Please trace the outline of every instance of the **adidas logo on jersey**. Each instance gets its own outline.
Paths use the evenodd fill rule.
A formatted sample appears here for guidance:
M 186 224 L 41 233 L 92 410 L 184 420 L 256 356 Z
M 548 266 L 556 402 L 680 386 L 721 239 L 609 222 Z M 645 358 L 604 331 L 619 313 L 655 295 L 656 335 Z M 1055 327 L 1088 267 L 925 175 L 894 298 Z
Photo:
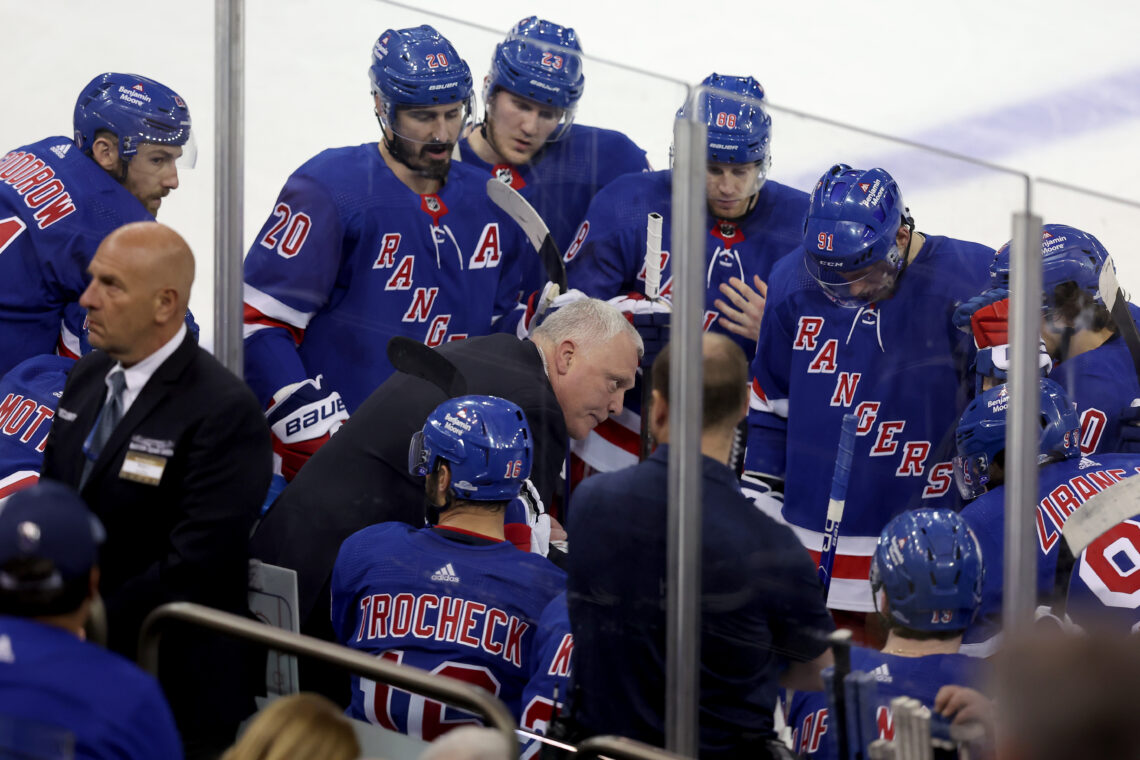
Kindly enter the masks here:
M 887 664 L 883 663 L 872 670 L 871 673 L 877 681 L 887 683 L 893 682 L 893 679 L 889 671 Z
M 449 563 L 440 568 L 431 576 L 431 580 L 436 581 L 452 583 L 456 583 L 460 582 L 460 578 L 456 575 L 453 567 L 451 563 Z
M 72 143 L 64 143 L 50 148 L 50 151 L 60 158 L 64 158 L 72 145 Z

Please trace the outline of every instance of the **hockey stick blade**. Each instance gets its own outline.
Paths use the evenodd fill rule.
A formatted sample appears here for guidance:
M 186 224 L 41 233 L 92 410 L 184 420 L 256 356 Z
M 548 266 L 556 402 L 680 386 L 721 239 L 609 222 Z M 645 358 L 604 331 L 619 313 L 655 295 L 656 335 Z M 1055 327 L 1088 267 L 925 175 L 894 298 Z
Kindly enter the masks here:
M 858 417 L 851 413 L 845 414 L 842 421 L 836 460 L 823 535 L 818 572 L 823 587 L 825 602 L 829 592 L 840 527 L 844 510 L 847 487 L 852 463 Z
M 1132 359 L 1137 378 L 1140 379 L 1140 332 L 1132 318 L 1127 299 L 1117 281 L 1114 263 L 1110 254 L 1101 269 L 1098 285 L 1098 290 L 1113 318 L 1119 332 L 1124 341 Z
M 455 365 L 442 355 L 424 344 L 404 336 L 394 336 L 389 341 L 387 347 L 387 357 L 396 370 L 425 380 L 436 386 L 448 396 L 452 398 L 467 395 L 467 384 L 466 379 Z
M 546 224 L 537 212 L 515 189 L 495 178 L 487 180 L 486 189 L 489 199 L 515 221 L 527 236 L 540 258 L 547 275 L 548 280 L 557 284 L 564 294 L 568 289 L 565 268 L 561 253 L 552 237 Z

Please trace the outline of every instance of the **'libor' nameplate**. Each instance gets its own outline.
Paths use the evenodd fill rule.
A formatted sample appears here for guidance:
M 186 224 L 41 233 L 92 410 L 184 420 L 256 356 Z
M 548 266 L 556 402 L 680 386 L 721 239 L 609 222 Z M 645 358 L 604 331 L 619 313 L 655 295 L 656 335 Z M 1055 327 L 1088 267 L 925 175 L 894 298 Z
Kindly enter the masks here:
M 144 454 L 136 451 L 129 451 L 125 457 L 119 474 L 121 478 L 149 485 L 157 486 L 160 482 L 167 461 L 165 457 Z

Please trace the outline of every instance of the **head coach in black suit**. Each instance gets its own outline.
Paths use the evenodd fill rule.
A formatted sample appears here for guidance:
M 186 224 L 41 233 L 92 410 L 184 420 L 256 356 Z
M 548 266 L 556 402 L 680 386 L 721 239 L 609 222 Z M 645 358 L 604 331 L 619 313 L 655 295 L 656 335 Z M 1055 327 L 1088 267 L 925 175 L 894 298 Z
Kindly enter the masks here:
M 42 476 L 74 486 L 106 527 L 100 590 L 107 607 L 109 648 L 134 659 L 140 624 L 153 607 L 171 601 L 193 601 L 236 613 L 247 612 L 248 536 L 268 487 L 272 458 L 269 432 L 259 405 L 246 385 L 194 342 L 184 323 L 195 263 L 187 243 L 172 229 L 150 221 L 120 227 L 101 242 L 88 269 L 92 280 L 79 302 L 88 311 L 89 341 L 97 350 L 80 359 L 70 372 L 47 443 Z M 248 703 L 233 682 L 237 649 L 231 642 L 212 642 L 198 630 L 182 638 L 173 635 L 164 641 L 160 675 L 191 755 L 196 740 L 225 747 Z M 214 680 L 222 680 L 215 692 L 202 690 Z
M 401 521 L 419 527 L 425 524 L 424 480 L 408 472 L 408 449 L 411 438 L 446 395 L 438 386 L 418 377 L 398 372 L 380 385 L 284 489 L 252 535 L 252 556 L 297 571 L 302 633 L 333 641 L 329 615 L 329 578 L 342 541 L 357 531 L 382 521 Z M 534 463 L 530 479 L 543 502 L 548 506 L 558 484 L 570 438 L 583 438 L 598 424 L 622 409 L 625 391 L 633 385 L 643 342 L 636 331 L 616 308 L 598 299 L 582 299 L 556 311 L 525 341 L 505 333 L 446 343 L 436 350 L 461 372 L 468 393 L 498 396 L 521 406 L 534 436 Z M 329 681 L 329 670 L 302 661 L 301 686 L 344 701 L 344 690 Z M 333 682 L 347 684 L 338 670 Z

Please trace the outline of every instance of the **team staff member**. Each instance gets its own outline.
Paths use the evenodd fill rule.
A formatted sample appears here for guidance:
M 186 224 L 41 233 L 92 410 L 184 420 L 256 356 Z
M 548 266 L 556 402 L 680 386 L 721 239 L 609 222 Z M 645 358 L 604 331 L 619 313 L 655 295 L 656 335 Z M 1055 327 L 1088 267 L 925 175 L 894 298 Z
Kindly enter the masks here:
M 252 554 L 261 560 L 297 570 L 302 633 L 332 640 L 328 620 L 328 583 L 338 549 L 348 536 L 372 524 L 397 520 L 418 528 L 424 525 L 423 484 L 407 470 L 407 443 L 433 409 L 447 396 L 438 387 L 418 377 L 397 373 L 378 388 L 275 501 L 252 536 Z M 499 396 L 522 407 L 535 439 L 531 479 L 542 502 L 549 505 L 559 483 L 569 438 L 580 439 L 608 415 L 620 412 L 625 391 L 632 386 L 642 346 L 636 331 L 615 307 L 594 299 L 584 299 L 557 310 L 537 329 L 529 342 L 504 333 L 445 344 L 437 351 L 457 367 L 466 380 L 467 393 Z M 317 688 L 301 674 L 305 689 Z M 345 697 L 331 687 L 330 696 Z
M 74 738 L 75 757 L 140 760 L 178 760 L 183 752 L 171 712 L 156 681 L 125 659 L 83 639 L 84 628 L 99 589 L 98 548 L 104 537 L 103 528 L 78 495 L 60 483 L 43 482 L 14 495 L 0 507 L 0 637 L 5 643 L 0 679 L 0 722 L 17 721 L 14 732 L 5 729 L 5 756 L 40 757 L 47 743 L 20 745 L 20 738 L 30 741 L 69 734 Z
M 246 610 L 247 539 L 268 486 L 271 458 L 269 435 L 261 408 L 247 387 L 190 338 L 183 320 L 194 274 L 194 259 L 185 241 L 169 227 L 152 222 L 128 225 L 110 234 L 99 247 L 88 269 L 93 280 L 79 301 L 89 311 L 90 341 L 98 350 L 78 361 L 68 377 L 45 450 L 43 476 L 75 487 L 107 527 L 107 535 L 100 589 L 107 606 L 110 648 L 134 659 L 140 624 L 153 608 L 168 601 L 194 601 L 238 614 Z M 185 739 L 227 746 L 246 706 L 232 686 L 235 668 L 226 656 L 228 643 L 205 646 L 200 633 L 184 646 L 173 642 L 162 649 L 178 657 L 163 661 L 162 677 Z M 226 686 L 213 693 L 206 691 L 214 683 Z
M 86 268 L 100 242 L 109 232 L 126 223 L 153 219 L 166 195 L 178 186 L 177 162 L 186 150 L 185 162 L 192 164 L 191 118 L 185 102 L 175 91 L 153 80 L 131 74 L 107 73 L 95 77 L 79 94 L 73 117 L 74 138 L 55 136 L 10 151 L 0 159 L 0 301 L 0 376 L 28 357 L 54 352 L 60 339 L 65 307 L 77 301 L 87 284 Z M 81 313 L 70 322 L 71 355 L 77 356 Z
M 772 718 L 779 686 L 822 689 L 820 670 L 832 661 L 826 638 L 833 629 L 814 565 L 791 531 L 755 508 L 740 492 L 735 473 L 727 464 L 737 426 L 747 410 L 747 362 L 740 348 L 726 336 L 706 334 L 703 343 L 704 381 L 702 508 L 700 757 L 770 757 L 769 742 L 776 742 Z M 666 524 L 670 350 L 668 345 L 653 364 L 651 430 L 661 444 L 647 460 L 633 467 L 588 478 L 575 490 L 569 533 L 580 538 L 569 553 L 568 604 L 574 644 L 572 716 L 585 735 L 617 734 L 663 747 L 665 733 L 666 627 L 664 593 L 666 586 Z

